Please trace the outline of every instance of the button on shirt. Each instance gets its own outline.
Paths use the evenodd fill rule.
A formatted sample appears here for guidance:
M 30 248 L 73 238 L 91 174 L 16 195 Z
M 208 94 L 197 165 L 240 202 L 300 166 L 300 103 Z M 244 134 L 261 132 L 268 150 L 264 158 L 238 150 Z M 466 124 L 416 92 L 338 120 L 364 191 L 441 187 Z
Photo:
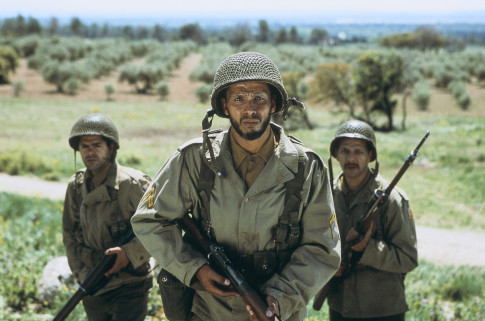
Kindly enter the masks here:
M 231 149 L 234 166 L 235 170 L 244 181 L 249 189 L 255 181 L 270 158 L 273 154 L 278 144 L 275 139 L 275 135 L 271 129 L 269 137 L 259 152 L 255 154 L 251 154 L 239 145 L 231 133 L 230 135 Z

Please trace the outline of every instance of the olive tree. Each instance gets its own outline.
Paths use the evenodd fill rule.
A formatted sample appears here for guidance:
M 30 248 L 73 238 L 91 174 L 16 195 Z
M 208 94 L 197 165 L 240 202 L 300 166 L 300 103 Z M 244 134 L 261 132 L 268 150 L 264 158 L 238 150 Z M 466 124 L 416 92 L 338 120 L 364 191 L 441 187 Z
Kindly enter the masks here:
M 90 71 L 86 65 L 80 63 L 66 62 L 60 63 L 54 59 L 43 64 L 41 71 L 43 77 L 46 82 L 53 84 L 56 86 L 58 92 L 63 93 L 65 88 L 66 83 L 69 79 L 74 78 L 83 82 L 87 83 L 92 77 Z
M 4 47 L 0 46 L 0 84 L 6 83 L 10 82 L 8 77 L 10 72 L 14 73 L 16 69 L 19 65 L 19 58 L 17 54 L 13 48 L 9 47 Z
M 384 131 L 393 131 L 393 112 L 398 100 L 392 99 L 392 95 L 397 91 L 401 84 L 403 75 L 403 61 L 401 56 L 392 51 L 388 52 L 368 51 L 364 51 L 359 57 L 356 62 L 356 66 L 353 71 L 353 78 L 355 85 L 355 91 L 357 99 L 364 110 L 364 120 L 376 129 Z M 387 118 L 387 126 L 378 126 L 371 117 L 371 113 L 383 113 Z
M 139 93 L 147 93 L 155 84 L 164 79 L 167 72 L 163 65 L 159 64 L 145 64 L 140 66 L 132 65 L 128 65 L 121 68 L 118 79 L 120 83 L 125 81 L 134 86 L 138 94 Z

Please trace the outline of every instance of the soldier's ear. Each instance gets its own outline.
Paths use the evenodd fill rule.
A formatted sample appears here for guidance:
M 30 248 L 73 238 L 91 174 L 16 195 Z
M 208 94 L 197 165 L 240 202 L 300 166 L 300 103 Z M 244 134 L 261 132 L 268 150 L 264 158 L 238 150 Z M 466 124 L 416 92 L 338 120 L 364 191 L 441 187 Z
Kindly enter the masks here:
M 223 108 L 223 110 L 226 116 L 227 114 L 228 116 L 227 103 L 227 102 L 225 98 L 221 98 L 221 104 Z
M 109 147 L 110 155 L 113 154 L 114 150 L 114 142 L 111 142 Z
M 273 95 L 271 101 L 271 113 L 274 113 L 276 109 L 276 95 Z
M 371 151 L 373 150 L 369 151 L 368 156 L 368 162 L 372 162 L 371 161 L 373 157 L 373 151 Z

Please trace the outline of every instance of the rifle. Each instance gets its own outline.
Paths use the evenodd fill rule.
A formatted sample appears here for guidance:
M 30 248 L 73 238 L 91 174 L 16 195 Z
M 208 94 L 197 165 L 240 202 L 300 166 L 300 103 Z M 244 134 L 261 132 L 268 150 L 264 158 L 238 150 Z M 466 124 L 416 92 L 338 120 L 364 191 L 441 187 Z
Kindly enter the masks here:
M 388 199 L 392 191 L 399 181 L 416 158 L 419 150 L 427 139 L 431 132 L 428 130 L 414 151 L 412 151 L 397 174 L 386 189 L 383 191 L 376 189 L 368 204 L 368 209 L 367 213 L 362 215 L 360 219 L 356 223 L 354 227 L 355 231 L 357 232 L 353 238 L 347 235 L 346 241 L 346 245 L 342 252 L 342 259 L 341 266 L 344 266 L 344 270 L 341 276 L 337 277 L 334 276 L 317 294 L 314 299 L 313 309 L 319 312 L 327 296 L 330 289 L 330 282 L 336 278 L 344 278 L 348 276 L 359 260 L 361 256 L 359 253 L 352 251 L 351 247 L 359 243 L 369 228 L 373 220 L 380 211 L 381 207 Z
M 191 217 L 187 213 L 185 216 L 177 220 L 177 224 L 187 233 L 193 238 L 200 251 L 224 271 L 226 275 L 236 290 L 241 296 L 244 302 L 252 307 L 260 321 L 274 321 L 275 317 L 274 316 L 270 318 L 266 316 L 267 305 L 255 290 L 250 285 L 225 254 L 223 248 L 204 235 Z
M 79 288 L 54 318 L 53 321 L 60 321 L 65 320 L 72 311 L 85 296 L 92 296 L 109 283 L 112 277 L 103 275 L 112 268 L 117 258 L 117 255 L 104 255 L 103 257 L 88 275 L 79 287 Z M 120 246 L 127 243 L 135 237 L 135 235 L 130 225 L 130 228 L 116 244 Z

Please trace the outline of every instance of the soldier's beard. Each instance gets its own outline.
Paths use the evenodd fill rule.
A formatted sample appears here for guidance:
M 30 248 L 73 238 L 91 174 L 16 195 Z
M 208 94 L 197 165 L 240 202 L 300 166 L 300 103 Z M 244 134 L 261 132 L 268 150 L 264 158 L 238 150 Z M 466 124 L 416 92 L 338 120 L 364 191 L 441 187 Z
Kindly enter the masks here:
M 270 121 L 271 115 L 269 114 L 267 118 L 263 119 L 261 117 L 257 116 L 249 117 L 245 117 L 241 118 L 239 122 L 237 121 L 229 114 L 230 123 L 238 135 L 244 139 L 244 140 L 251 141 L 255 140 L 261 137 L 266 130 L 268 126 Z M 240 123 L 246 119 L 255 119 L 262 120 L 262 122 L 260 128 L 255 130 L 249 130 L 245 132 L 243 132 L 240 126 Z

